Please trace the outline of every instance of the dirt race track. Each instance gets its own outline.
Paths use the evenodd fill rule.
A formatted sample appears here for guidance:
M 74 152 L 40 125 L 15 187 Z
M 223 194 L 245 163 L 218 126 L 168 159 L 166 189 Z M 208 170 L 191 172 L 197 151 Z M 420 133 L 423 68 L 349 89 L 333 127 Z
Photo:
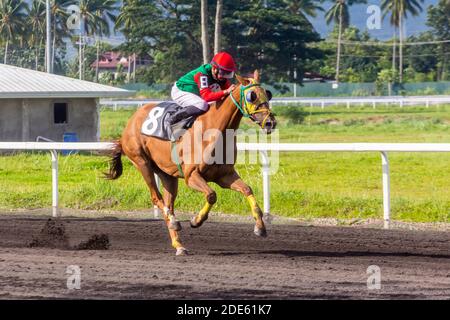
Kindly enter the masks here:
M 46 224 L 47 217 L 6 216 L 2 215 L 0 219 L 0 299 L 27 298 L 151 299 L 359 299 L 395 299 L 399 298 L 430 299 L 450 299 L 450 232 L 390 230 L 350 227 L 308 227 L 297 225 L 272 225 L 268 227 L 269 237 L 264 239 L 257 238 L 252 232 L 253 226 L 245 223 L 229 223 L 207 222 L 199 229 L 191 229 L 187 221 L 183 221 L 182 240 L 192 255 L 176 257 L 169 244 L 167 231 L 161 220 L 134 220 L 65 218 L 61 220 L 69 247 L 56 249 L 30 245 Z M 96 234 L 107 234 L 110 245 L 109 250 L 77 250 L 73 248 Z M 371 265 L 378 265 L 381 271 L 381 290 L 368 290 L 366 269 Z M 81 267 L 81 289 L 67 290 L 68 265 L 76 265 Z

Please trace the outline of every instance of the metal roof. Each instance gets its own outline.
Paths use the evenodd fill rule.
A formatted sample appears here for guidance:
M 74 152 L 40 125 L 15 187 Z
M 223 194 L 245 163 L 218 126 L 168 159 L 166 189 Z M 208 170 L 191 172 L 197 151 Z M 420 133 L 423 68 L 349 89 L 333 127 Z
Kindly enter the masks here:
M 89 98 L 112 97 L 123 97 L 132 95 L 133 91 L 126 90 L 113 87 L 66 77 L 8 65 L 0 64 L 0 99 L 5 98 Z

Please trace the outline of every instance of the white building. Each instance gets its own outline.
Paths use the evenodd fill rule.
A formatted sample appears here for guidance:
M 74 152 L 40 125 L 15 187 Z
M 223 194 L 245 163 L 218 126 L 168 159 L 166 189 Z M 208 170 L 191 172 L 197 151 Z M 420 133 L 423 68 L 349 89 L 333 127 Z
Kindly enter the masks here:
M 62 141 L 65 133 L 75 133 L 80 141 L 99 141 L 100 137 L 99 124 L 99 110 L 98 99 L 105 97 L 124 97 L 132 95 L 132 92 L 125 90 L 86 81 L 81 81 L 76 79 L 0 64 L 0 141 L 35 141 L 39 135 L 55 141 Z

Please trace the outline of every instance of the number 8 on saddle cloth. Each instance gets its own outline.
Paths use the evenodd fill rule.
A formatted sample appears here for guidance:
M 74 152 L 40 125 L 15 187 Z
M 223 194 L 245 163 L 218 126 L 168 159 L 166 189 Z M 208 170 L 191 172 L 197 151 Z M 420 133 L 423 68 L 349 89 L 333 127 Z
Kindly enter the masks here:
M 189 117 L 181 120 L 177 123 L 171 126 L 169 123 L 170 116 L 183 107 L 182 107 L 171 101 L 163 102 L 151 109 L 146 119 L 143 123 L 141 129 L 141 133 L 145 135 L 156 137 L 165 140 L 178 140 L 184 131 L 179 129 L 186 129 L 190 128 L 195 120 L 195 117 Z

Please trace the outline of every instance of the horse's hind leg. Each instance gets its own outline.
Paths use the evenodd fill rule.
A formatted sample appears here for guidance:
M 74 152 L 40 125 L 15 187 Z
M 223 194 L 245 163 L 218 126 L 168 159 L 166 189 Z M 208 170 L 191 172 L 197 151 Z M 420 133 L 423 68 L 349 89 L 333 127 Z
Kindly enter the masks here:
M 141 158 L 132 158 L 128 157 L 135 167 L 136 167 L 143 177 L 149 189 L 152 203 L 157 206 L 160 210 L 164 211 L 164 203 L 161 194 L 158 189 L 154 175 L 153 171 L 149 165 L 148 162 Z
M 150 191 L 153 204 L 158 206 L 164 213 L 164 218 L 168 227 L 172 245 L 177 251 L 177 255 L 186 253 L 186 249 L 182 245 L 176 230 L 173 230 L 173 226 L 170 220 L 174 221 L 174 219 L 170 219 L 170 217 L 167 213 L 171 211 L 165 206 L 161 195 L 159 191 L 155 180 L 154 173 L 149 164 L 145 160 L 140 158 L 138 159 L 132 158 L 134 159 L 130 159 L 135 166 L 141 173 Z
M 168 219 L 169 223 L 169 229 L 177 231 L 181 231 L 181 224 L 176 220 L 174 212 L 174 202 L 177 195 L 178 189 L 178 178 L 168 175 L 163 172 L 159 172 L 158 175 L 162 182 L 164 193 L 163 192 L 164 205 L 163 214 L 164 212 L 164 217 Z
M 172 241 L 172 246 L 177 250 L 176 254 L 179 255 L 187 254 L 187 250 L 184 248 L 179 239 L 177 231 L 181 230 L 181 224 L 175 219 L 174 210 L 174 203 L 177 195 L 178 189 L 178 178 L 170 176 L 164 173 L 158 175 L 162 181 L 164 192 L 163 196 L 165 205 L 164 218 L 168 227 L 170 236 Z
M 195 190 L 205 193 L 206 203 L 199 213 L 191 219 L 191 227 L 195 228 L 199 227 L 207 220 L 209 212 L 214 204 L 217 200 L 216 192 L 211 188 L 200 174 L 196 171 L 194 171 L 189 178 L 188 182 L 188 186 Z
M 228 188 L 239 192 L 243 194 L 247 199 L 250 205 L 252 212 L 254 218 L 256 223 L 255 224 L 254 233 L 259 236 L 263 237 L 267 237 L 267 233 L 263 219 L 263 215 L 262 211 L 257 203 L 256 199 L 251 188 L 241 179 L 237 172 L 233 171 L 230 174 L 223 176 L 216 181 L 217 184 L 223 188 Z

